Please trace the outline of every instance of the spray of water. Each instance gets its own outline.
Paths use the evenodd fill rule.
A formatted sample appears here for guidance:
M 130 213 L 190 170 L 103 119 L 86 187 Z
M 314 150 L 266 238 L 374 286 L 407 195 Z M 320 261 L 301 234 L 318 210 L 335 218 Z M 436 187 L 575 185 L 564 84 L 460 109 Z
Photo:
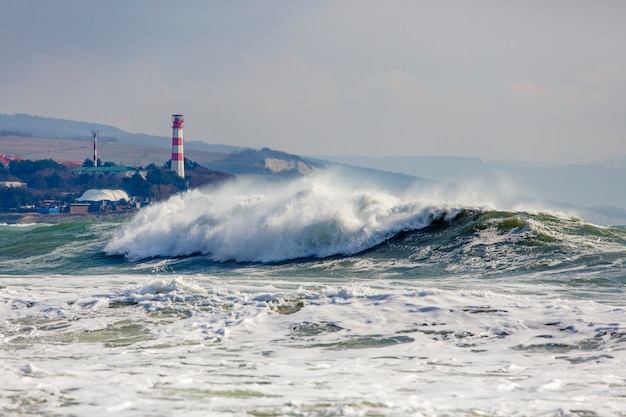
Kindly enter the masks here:
M 464 209 L 486 210 L 495 208 L 508 198 L 500 189 L 485 191 L 484 187 L 451 187 L 426 181 L 401 181 L 384 175 L 366 174 L 342 168 L 327 170 L 308 176 L 287 181 L 272 181 L 255 178 L 242 178 L 216 189 L 199 189 L 175 196 L 167 201 L 144 209 L 130 222 L 120 229 L 104 250 L 109 254 L 124 255 L 131 259 L 165 256 L 183 256 L 199 253 L 207 255 L 216 261 L 272 262 L 309 257 L 324 257 L 343 254 L 354 254 L 369 248 L 402 231 L 419 229 L 427 226 L 435 219 L 448 219 Z

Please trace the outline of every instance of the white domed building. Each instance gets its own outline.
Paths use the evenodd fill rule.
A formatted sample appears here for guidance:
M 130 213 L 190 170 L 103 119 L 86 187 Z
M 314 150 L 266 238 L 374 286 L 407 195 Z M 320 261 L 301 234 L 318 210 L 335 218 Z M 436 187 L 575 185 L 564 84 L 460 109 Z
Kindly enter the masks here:
M 122 209 L 128 209 L 130 204 L 134 202 L 127 192 L 121 189 L 87 189 L 81 196 L 76 199 L 77 203 L 73 203 L 70 207 L 70 213 L 76 213 L 112 211 Z

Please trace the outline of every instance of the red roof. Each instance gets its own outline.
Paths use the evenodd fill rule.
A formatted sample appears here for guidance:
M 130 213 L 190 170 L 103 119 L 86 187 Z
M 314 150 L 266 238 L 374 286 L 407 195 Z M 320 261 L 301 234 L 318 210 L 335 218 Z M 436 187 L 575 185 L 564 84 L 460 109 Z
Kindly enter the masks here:
M 0 154 L 0 163 L 1 163 L 7 166 L 9 165 L 11 161 L 17 161 L 22 160 L 22 159 L 16 156 L 4 154 Z
M 78 168 L 83 166 L 83 161 L 60 160 L 59 160 L 57 162 L 71 169 Z

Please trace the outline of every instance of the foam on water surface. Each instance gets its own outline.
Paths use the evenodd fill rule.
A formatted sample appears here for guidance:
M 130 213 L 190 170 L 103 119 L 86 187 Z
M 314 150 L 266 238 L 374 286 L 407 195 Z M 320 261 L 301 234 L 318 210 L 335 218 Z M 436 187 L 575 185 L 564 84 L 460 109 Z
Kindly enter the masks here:
M 4 415 L 80 415 L 113 413 L 120 416 L 173 415 L 339 416 L 470 415 L 584 415 L 621 416 L 626 395 L 626 314 L 620 305 L 524 293 L 522 283 L 514 293 L 474 285 L 448 290 L 431 283 L 372 280 L 347 283 L 197 275 L 183 277 L 112 276 L 92 277 L 0 277 L 0 409 Z

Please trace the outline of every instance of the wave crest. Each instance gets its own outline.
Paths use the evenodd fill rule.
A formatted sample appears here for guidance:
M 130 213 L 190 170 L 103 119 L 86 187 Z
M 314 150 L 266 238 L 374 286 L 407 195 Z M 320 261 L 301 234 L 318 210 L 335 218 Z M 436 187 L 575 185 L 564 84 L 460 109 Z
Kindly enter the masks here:
M 209 256 L 213 261 L 275 262 L 308 257 L 321 258 L 337 255 L 348 255 L 357 253 L 372 247 L 402 231 L 421 229 L 436 219 L 446 219 L 454 216 L 463 208 L 433 201 L 414 191 L 410 193 L 373 185 L 362 186 L 334 173 L 327 172 L 285 182 L 264 181 L 257 179 L 241 179 L 216 189 L 193 190 L 142 210 L 135 218 L 119 230 L 105 248 L 106 253 L 126 256 L 131 259 L 167 256 L 184 256 L 200 253 Z

